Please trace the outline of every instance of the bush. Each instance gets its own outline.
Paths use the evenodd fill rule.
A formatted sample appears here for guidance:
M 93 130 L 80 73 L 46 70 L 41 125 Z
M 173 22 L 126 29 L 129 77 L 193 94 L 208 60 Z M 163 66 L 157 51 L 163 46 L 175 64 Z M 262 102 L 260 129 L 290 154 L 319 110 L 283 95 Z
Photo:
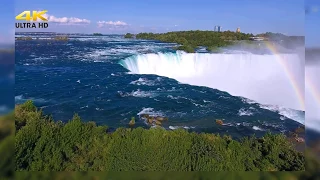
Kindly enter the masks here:
M 128 34 L 125 34 L 124 38 L 133 38 L 134 36 L 134 35 L 130 33 L 126 33 Z
M 294 170 L 299 171 L 304 170 L 304 158 L 303 154 L 296 152 L 283 135 L 277 135 L 267 134 L 261 139 L 253 137 L 244 139 L 241 141 L 235 141 L 229 136 L 222 136 L 204 133 L 199 134 L 191 133 L 181 129 L 170 131 L 165 130 L 161 128 L 154 128 L 147 130 L 140 127 L 135 129 L 127 128 L 118 128 L 114 133 L 107 133 L 107 126 L 97 126 L 92 122 L 83 123 L 77 114 L 68 122 L 64 124 L 54 122 L 49 116 L 43 116 L 41 112 L 34 108 L 33 103 L 29 101 L 24 104 L 16 106 L 16 119 L 20 121 L 23 119 L 26 123 L 17 130 L 15 148 L 16 166 L 16 170 L 49 171 L 101 171 L 105 170 L 128 171 L 246 171 Z

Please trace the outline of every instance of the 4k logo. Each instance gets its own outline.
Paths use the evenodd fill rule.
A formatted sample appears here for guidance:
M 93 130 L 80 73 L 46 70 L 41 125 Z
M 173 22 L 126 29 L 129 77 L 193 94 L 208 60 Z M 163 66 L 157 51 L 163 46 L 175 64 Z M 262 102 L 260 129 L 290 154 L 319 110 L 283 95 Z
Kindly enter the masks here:
M 48 21 L 47 19 L 42 16 L 43 15 L 48 11 L 46 10 L 42 10 L 44 11 L 33 11 L 32 14 L 32 18 L 31 15 L 31 11 L 24 11 L 18 15 L 16 16 L 16 20 L 20 20 L 31 21 L 31 20 L 33 21 L 37 21 L 38 18 L 42 20 L 43 21 Z
M 48 19 L 42 16 L 48 11 L 46 10 L 42 10 L 44 11 L 32 11 L 32 14 L 31 11 L 24 11 L 15 17 L 16 20 L 22 21 L 26 21 L 28 22 L 19 23 L 15 23 L 15 27 L 18 28 L 47 28 L 48 26 L 48 22 L 47 24 Z M 35 22 L 39 19 L 45 22 L 39 22 L 36 24 Z M 33 22 L 30 22 L 31 21 Z

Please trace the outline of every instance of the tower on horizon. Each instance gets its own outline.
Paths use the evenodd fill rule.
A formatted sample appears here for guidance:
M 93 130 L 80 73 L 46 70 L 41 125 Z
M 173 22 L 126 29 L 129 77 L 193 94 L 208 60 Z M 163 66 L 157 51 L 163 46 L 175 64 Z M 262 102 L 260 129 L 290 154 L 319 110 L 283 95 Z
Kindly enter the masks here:
M 236 32 L 240 33 L 238 32 L 240 32 L 240 28 L 238 27 L 236 30 Z
M 222 28 L 221 26 L 215 26 L 214 29 L 215 32 L 221 32 Z

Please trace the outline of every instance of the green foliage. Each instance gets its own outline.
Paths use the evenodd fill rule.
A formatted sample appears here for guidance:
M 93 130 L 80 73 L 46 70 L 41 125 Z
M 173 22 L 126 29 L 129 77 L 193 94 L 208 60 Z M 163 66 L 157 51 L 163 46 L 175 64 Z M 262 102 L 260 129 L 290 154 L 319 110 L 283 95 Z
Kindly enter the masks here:
M 211 52 L 215 52 L 218 53 L 220 51 L 218 47 L 214 46 L 211 46 L 206 48 L 207 50 L 207 51 Z
M 296 152 L 284 136 L 268 134 L 261 139 L 253 137 L 244 139 L 241 141 L 235 141 L 229 136 L 220 137 L 219 135 L 200 133 L 202 134 L 190 133 L 182 129 L 171 131 L 164 130 L 163 128 L 154 128 L 147 130 L 140 127 L 135 129 L 125 128 L 118 128 L 114 133 L 107 133 L 107 127 L 103 126 L 96 126 L 94 122 L 83 123 L 77 114 L 68 122 L 64 124 L 58 122 L 54 122 L 50 117 L 44 115 L 33 106 L 32 102 L 29 101 L 24 104 L 17 106 L 15 115 L 16 120 L 25 122 L 17 128 L 15 148 L 16 170 L 47 171 L 101 171 L 105 170 L 126 171 L 251 171 L 292 170 L 299 171 L 304 170 L 304 158 L 303 154 Z
M 134 36 L 134 35 L 130 33 L 126 33 L 124 37 L 125 38 L 133 38 Z
M 94 36 L 102 36 L 102 34 L 100 33 L 93 33 Z
M 14 115 L 15 114 L 11 113 L 5 116 L 1 117 L 0 118 L 0 179 L 8 179 L 13 176 L 15 167 L 15 164 L 13 159 L 14 155 L 14 134 L 15 130 L 14 119 Z
M 184 45 L 177 47 L 176 50 L 180 50 L 184 51 L 188 53 L 194 53 L 195 52 L 195 48 L 191 47 L 193 46 L 187 45 Z
M 199 46 L 203 46 L 207 47 L 211 50 L 215 48 L 220 47 L 226 46 L 234 44 L 233 40 L 234 41 L 239 40 L 249 40 L 249 37 L 253 36 L 252 34 L 238 33 L 230 31 L 219 32 L 209 31 L 202 31 L 196 30 L 198 31 L 184 31 L 170 32 L 161 34 L 147 33 L 140 33 L 136 35 L 137 40 L 138 39 L 143 39 L 158 40 L 166 42 L 177 43 L 182 45 L 184 45 L 179 47 L 179 50 L 183 50 L 187 52 L 194 52 L 194 48 L 198 47 Z M 193 48 L 193 50 L 190 49 Z

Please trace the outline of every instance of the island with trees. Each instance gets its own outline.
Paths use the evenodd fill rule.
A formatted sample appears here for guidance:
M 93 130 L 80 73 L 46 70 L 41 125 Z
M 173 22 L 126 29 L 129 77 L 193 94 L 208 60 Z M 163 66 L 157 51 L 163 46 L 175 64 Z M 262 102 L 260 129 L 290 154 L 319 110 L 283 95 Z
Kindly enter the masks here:
M 206 47 L 208 51 L 212 51 L 218 49 L 216 48 L 232 45 L 234 41 L 243 40 L 249 40 L 253 34 L 248 34 L 239 32 L 227 31 L 222 32 L 208 31 L 203 31 L 197 30 L 195 31 L 181 31 L 162 33 L 157 34 L 155 33 L 140 33 L 136 35 L 136 39 L 141 39 L 158 40 L 163 42 L 176 43 L 182 45 L 175 48 L 178 50 L 183 50 L 187 52 L 191 53 L 195 52 L 195 49 L 200 46 Z
M 126 33 L 124 37 L 125 38 L 134 38 L 134 34 L 128 33 Z
M 162 33 L 140 33 L 136 35 L 136 39 L 157 40 L 164 42 L 172 43 L 176 43 L 179 45 L 174 49 L 181 50 L 186 52 L 191 53 L 195 52 L 196 48 L 201 47 L 205 47 L 207 51 L 212 52 L 218 52 L 219 48 L 233 45 L 237 45 L 241 44 L 242 46 L 249 47 L 259 48 L 259 43 L 255 43 L 252 41 L 252 37 L 260 37 L 267 41 L 271 41 L 274 43 L 280 44 L 284 47 L 289 48 L 298 46 L 302 46 L 304 43 L 304 36 L 287 36 L 280 33 L 276 33 L 268 32 L 260 34 L 254 35 L 251 33 L 247 33 L 228 31 L 219 32 L 213 31 L 203 31 L 198 30 L 194 31 L 181 31 Z
M 98 33 L 93 33 L 93 36 L 102 36 L 104 34 Z

